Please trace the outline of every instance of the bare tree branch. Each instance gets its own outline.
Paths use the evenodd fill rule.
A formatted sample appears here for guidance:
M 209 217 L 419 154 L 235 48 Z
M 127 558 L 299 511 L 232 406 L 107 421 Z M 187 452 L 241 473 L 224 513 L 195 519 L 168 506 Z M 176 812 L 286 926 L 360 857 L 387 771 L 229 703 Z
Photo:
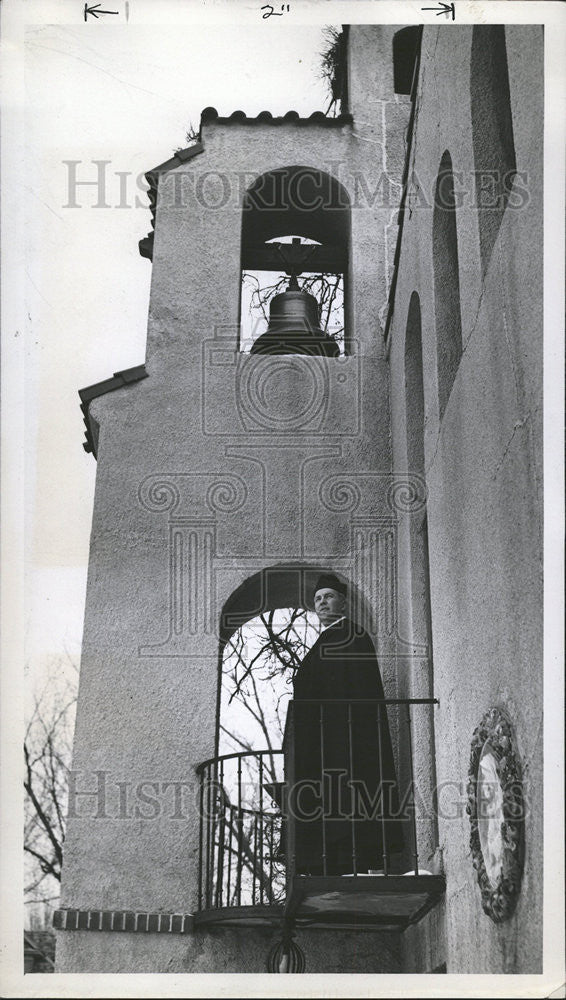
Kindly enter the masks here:
M 70 753 L 72 716 L 76 700 L 76 677 L 68 678 L 68 665 L 75 667 L 67 651 L 67 663 L 55 663 L 41 690 L 36 695 L 25 733 L 24 746 L 24 776 L 25 802 L 24 851 L 27 859 L 25 889 L 27 903 L 43 904 L 56 897 L 57 887 L 60 882 L 63 853 L 62 847 L 65 835 L 65 816 L 67 796 L 67 781 Z
M 46 859 L 44 855 L 31 849 L 28 845 L 24 844 L 24 850 L 36 858 L 44 874 L 49 874 L 54 876 L 59 882 L 61 879 L 61 875 L 59 859 L 55 859 L 51 862 Z

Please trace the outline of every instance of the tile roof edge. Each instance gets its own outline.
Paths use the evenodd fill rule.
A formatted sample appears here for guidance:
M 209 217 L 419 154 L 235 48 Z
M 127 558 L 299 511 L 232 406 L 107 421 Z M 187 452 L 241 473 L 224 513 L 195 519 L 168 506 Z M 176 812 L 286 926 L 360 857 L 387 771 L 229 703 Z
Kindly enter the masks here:
M 94 425 L 95 421 L 91 419 L 89 411 L 90 403 L 95 399 L 117 389 L 122 388 L 149 376 L 144 365 L 140 365 L 114 373 L 112 377 L 79 390 L 78 392 L 81 402 L 80 407 L 83 414 L 83 419 L 85 426 L 85 440 L 82 446 L 87 453 L 92 453 L 96 459 L 98 432 Z
M 160 176 L 179 167 L 204 151 L 204 145 L 200 140 L 185 148 L 177 150 L 171 158 L 146 172 L 144 176 L 148 184 L 147 192 L 151 214 L 151 221 L 152 231 L 138 242 L 139 254 L 151 261 L 153 257 L 153 243 L 157 198 L 157 188 Z
M 175 151 L 174 155 L 169 159 L 148 170 L 144 175 L 151 187 L 155 184 L 157 179 L 160 174 L 168 172 L 172 170 L 198 155 L 204 151 L 204 145 L 200 140 L 187 147 Z
M 201 139 L 202 126 L 211 124 L 224 125 L 240 124 L 247 125 L 270 124 L 276 127 L 286 124 L 295 124 L 301 127 L 312 125 L 334 128 L 353 124 L 353 116 L 348 113 L 329 118 L 323 111 L 314 111 L 307 117 L 303 117 L 294 109 L 281 116 L 275 116 L 267 110 L 260 111 L 255 117 L 249 117 L 243 110 L 237 110 L 227 117 L 220 117 L 215 107 L 206 107 L 201 114 L 199 139 L 190 146 L 176 151 L 174 156 L 146 172 L 144 176 L 148 183 L 148 196 L 150 204 L 152 230 L 155 228 L 155 220 L 158 182 L 161 175 L 177 168 L 204 151 L 204 144 Z M 140 255 L 151 261 L 153 257 L 153 230 L 138 242 Z
M 329 117 L 322 111 L 314 111 L 309 116 L 303 117 L 294 109 L 281 116 L 275 116 L 267 110 L 260 111 L 256 116 L 248 116 L 243 110 L 236 110 L 229 116 L 220 116 L 216 108 L 208 107 L 201 112 L 201 125 L 218 124 L 268 124 L 279 125 L 285 123 L 295 123 L 303 125 L 309 124 L 322 124 L 328 127 L 334 127 L 353 123 L 353 116 L 349 114 L 342 114 L 336 117 Z

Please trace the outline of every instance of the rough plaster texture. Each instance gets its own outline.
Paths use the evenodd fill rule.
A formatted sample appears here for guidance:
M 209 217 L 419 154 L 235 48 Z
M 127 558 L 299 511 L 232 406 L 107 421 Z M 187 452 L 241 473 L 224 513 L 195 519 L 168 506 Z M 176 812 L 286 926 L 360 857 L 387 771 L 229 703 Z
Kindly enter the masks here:
M 446 916 L 446 905 L 444 900 L 426 915 L 422 921 L 406 929 L 401 938 L 402 950 L 402 962 L 403 972 L 407 974 L 416 973 L 432 973 L 446 962 L 446 942 L 445 938 Z
M 462 792 L 447 788 L 441 795 L 440 838 L 447 880 L 446 915 L 446 956 L 448 972 L 540 972 L 542 948 L 542 554 L 541 464 L 542 460 L 542 28 L 506 28 L 511 101 L 517 169 L 527 173 L 530 201 L 520 210 L 505 210 L 487 272 L 482 280 L 477 211 L 468 203 L 457 208 L 463 354 L 443 419 L 439 421 L 436 360 L 432 209 L 414 207 L 406 214 L 390 347 L 394 466 L 406 462 L 404 360 L 405 329 L 411 293 L 419 293 L 422 315 L 425 416 L 425 469 L 429 494 L 428 509 L 434 686 L 440 705 L 436 713 L 436 765 L 438 782 L 455 782 Z M 471 735 L 486 710 L 495 705 L 505 708 L 513 721 L 523 767 L 528 808 L 524 881 L 515 916 L 498 927 L 483 913 L 469 850 L 469 822 L 463 810 Z M 454 41 L 439 31 L 425 31 L 411 166 L 423 192 L 431 193 L 444 150 L 450 151 L 455 172 L 462 171 L 459 189 L 473 192 L 473 156 L 469 89 L 471 29 L 462 28 Z M 429 929 L 425 923 L 411 931 L 423 952 L 430 951 Z M 407 542 L 406 583 L 400 587 L 405 600 L 410 593 L 410 546 Z M 452 99 L 444 100 L 448 80 Z
M 265 973 L 269 951 L 280 939 L 280 932 L 269 928 L 244 928 L 234 929 L 217 927 L 194 933 L 189 937 L 154 935 L 93 933 L 77 931 L 59 935 L 57 946 L 58 970 L 62 972 L 122 972 L 126 970 L 144 973 Z M 295 939 L 304 953 L 307 973 L 394 973 L 402 971 L 400 934 L 363 931 L 359 933 L 300 929 Z

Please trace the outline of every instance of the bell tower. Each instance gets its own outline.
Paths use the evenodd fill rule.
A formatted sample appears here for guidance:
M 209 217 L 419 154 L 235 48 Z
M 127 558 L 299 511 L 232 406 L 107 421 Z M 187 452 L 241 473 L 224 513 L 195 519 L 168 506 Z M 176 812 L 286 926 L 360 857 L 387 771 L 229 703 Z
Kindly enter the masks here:
M 154 230 L 139 246 L 153 266 L 145 365 L 82 392 L 88 446 L 98 461 L 85 624 L 58 943 L 59 971 L 262 971 L 273 931 L 268 922 L 241 935 L 236 928 L 211 933 L 195 923 L 202 847 L 202 814 L 196 768 L 216 754 L 220 647 L 232 627 L 284 601 L 306 607 L 315 575 L 330 568 L 350 581 L 356 612 L 375 642 L 388 697 L 399 695 L 395 663 L 400 642 L 395 601 L 395 525 L 399 510 L 422 503 L 418 482 L 393 477 L 390 440 L 389 372 L 382 332 L 393 256 L 409 103 L 394 93 L 392 48 L 394 28 L 360 26 L 349 30 L 348 104 L 337 117 L 233 113 L 225 118 L 209 107 L 202 114 L 198 141 L 148 173 Z M 242 270 L 283 271 L 289 284 L 271 298 L 269 320 L 246 347 L 242 334 Z M 342 283 L 344 331 L 341 343 L 321 323 L 320 300 L 304 287 L 304 274 L 336 276 Z M 375 946 L 362 972 L 398 971 L 395 939 L 373 930 Z M 326 954 L 347 931 L 330 931 L 323 946 L 314 939 L 309 971 L 326 970 Z M 367 66 L 375 64 L 379 60 L 368 103 Z

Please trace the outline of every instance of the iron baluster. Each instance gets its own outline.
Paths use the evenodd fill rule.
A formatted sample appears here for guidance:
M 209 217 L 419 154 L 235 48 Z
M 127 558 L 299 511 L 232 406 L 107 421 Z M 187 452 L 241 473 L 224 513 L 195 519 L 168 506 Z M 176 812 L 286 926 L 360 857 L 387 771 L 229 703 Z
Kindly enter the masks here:
M 257 875 L 257 813 L 254 812 L 253 819 L 253 853 L 252 876 L 252 906 L 255 905 L 255 899 Z
M 275 820 L 273 816 L 271 816 L 270 823 L 270 839 L 269 862 L 269 880 L 270 892 L 272 887 L 273 881 L 273 853 L 275 848 L 274 844 L 275 838 Z
M 263 904 L 264 889 L 263 885 L 264 881 L 263 858 L 263 843 L 264 833 L 263 810 L 263 752 L 260 752 L 259 757 L 259 809 L 260 837 L 259 841 L 260 847 L 259 869 L 260 873 L 259 890 L 260 898 L 260 904 Z
M 211 765 L 208 765 L 206 772 L 206 787 L 207 791 L 206 795 L 207 807 L 207 836 L 206 859 L 206 907 L 209 908 L 211 904 L 211 813 L 211 788 L 210 771 Z
M 212 815 L 211 820 L 212 824 L 211 843 L 211 884 L 210 888 L 211 902 L 211 906 L 215 906 L 216 882 L 216 874 L 217 844 L 216 840 L 218 831 L 217 811 L 218 789 L 217 779 L 218 769 L 218 763 L 215 763 L 213 771 L 212 786 Z
M 384 871 L 385 876 L 389 875 L 388 868 L 389 861 L 387 847 L 385 813 L 384 796 L 383 779 L 382 740 L 381 719 L 382 705 L 378 703 L 377 718 L 378 752 L 379 772 L 379 781 L 381 809 L 382 851 Z
M 219 763 L 220 768 L 219 783 L 220 816 L 219 820 L 218 841 L 218 856 L 217 873 L 216 896 L 216 908 L 222 907 L 224 869 L 225 809 L 224 772 L 224 763 L 221 759 Z
M 325 773 L 324 750 L 324 706 L 321 702 L 320 707 L 320 744 L 321 766 L 321 785 L 323 810 L 322 815 L 322 847 L 323 875 L 327 876 L 326 834 L 325 823 L 326 806 L 325 795 L 325 783 L 324 779 Z
M 202 909 L 203 897 L 203 835 L 203 820 L 204 798 L 204 772 L 201 772 L 200 777 L 199 802 L 199 852 L 198 875 L 198 890 L 199 910 Z
M 241 905 L 242 860 L 243 832 L 242 795 L 242 790 L 241 786 L 242 780 L 242 759 L 240 755 L 238 758 L 238 819 L 237 824 L 238 832 L 237 843 L 238 847 L 237 854 L 237 878 L 236 880 L 238 905 Z
M 228 827 L 228 855 L 227 878 L 226 897 L 228 905 L 231 905 L 231 898 L 230 894 L 231 882 L 232 852 L 233 826 L 234 823 L 233 808 L 231 801 L 228 807 L 229 814 Z
M 351 806 L 352 844 L 352 853 L 353 869 L 354 875 L 357 875 L 357 859 L 355 818 L 354 801 L 354 792 L 352 784 L 354 774 L 353 761 L 353 748 L 352 725 L 352 704 L 348 701 L 348 730 L 349 752 L 350 781 L 351 797 Z
M 417 840 L 416 813 L 414 793 L 414 776 L 411 721 L 410 704 L 406 703 L 406 707 L 408 738 L 409 761 L 410 771 L 410 800 L 412 816 L 412 830 L 414 849 L 414 873 L 418 876 L 418 855 Z

